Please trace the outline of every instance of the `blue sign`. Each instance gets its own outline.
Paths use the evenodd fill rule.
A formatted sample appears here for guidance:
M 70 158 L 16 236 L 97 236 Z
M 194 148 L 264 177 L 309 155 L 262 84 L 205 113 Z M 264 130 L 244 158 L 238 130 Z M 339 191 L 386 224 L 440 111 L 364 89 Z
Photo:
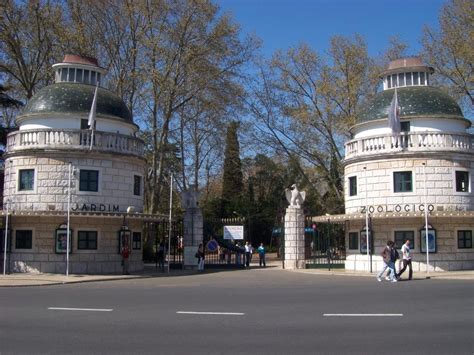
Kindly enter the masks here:
M 207 243 L 206 247 L 209 252 L 214 252 L 218 250 L 218 244 L 215 240 L 211 240 Z

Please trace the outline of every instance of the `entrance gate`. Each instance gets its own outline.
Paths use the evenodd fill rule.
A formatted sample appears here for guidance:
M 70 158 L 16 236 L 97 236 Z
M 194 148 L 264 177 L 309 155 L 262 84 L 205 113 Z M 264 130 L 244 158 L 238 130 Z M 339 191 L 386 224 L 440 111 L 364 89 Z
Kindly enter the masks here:
M 228 219 L 224 219 L 204 220 L 204 226 L 203 245 L 205 249 L 205 268 L 228 269 L 237 269 L 244 268 L 244 264 L 245 250 L 243 246 L 244 240 L 235 241 L 235 243 L 232 241 L 223 239 L 223 229 L 224 225 L 243 225 L 245 230 L 245 220 L 238 218 L 232 218 Z
M 345 237 L 343 225 L 327 223 L 319 223 L 315 229 L 315 225 L 310 225 L 305 228 L 305 240 L 306 268 L 326 268 L 330 270 L 333 268 L 344 268 L 346 256 L 345 247 Z

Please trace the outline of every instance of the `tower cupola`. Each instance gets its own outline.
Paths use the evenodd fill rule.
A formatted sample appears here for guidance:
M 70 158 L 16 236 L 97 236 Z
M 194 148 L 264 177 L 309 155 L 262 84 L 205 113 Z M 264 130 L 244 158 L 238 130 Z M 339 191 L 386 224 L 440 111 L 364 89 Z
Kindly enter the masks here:
M 90 57 L 68 54 L 67 54 L 61 63 L 54 64 L 53 67 L 55 74 L 55 83 L 68 82 L 95 85 L 99 82 L 99 86 L 102 78 L 106 73 L 106 69 L 99 67 L 97 59 Z
M 407 58 L 398 59 L 390 62 L 387 70 L 382 73 L 381 77 L 383 81 L 383 89 L 385 90 L 402 87 L 417 86 L 429 86 L 429 76 L 434 72 L 434 68 L 424 65 L 420 57 L 409 57 Z

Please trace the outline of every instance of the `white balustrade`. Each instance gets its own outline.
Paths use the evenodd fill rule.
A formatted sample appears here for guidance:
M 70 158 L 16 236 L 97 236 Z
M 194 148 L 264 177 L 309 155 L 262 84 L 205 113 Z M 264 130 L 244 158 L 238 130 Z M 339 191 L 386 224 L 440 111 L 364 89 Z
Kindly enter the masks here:
M 385 135 L 367 137 L 351 140 L 345 144 L 345 160 L 362 156 L 375 155 L 383 153 L 408 152 L 421 151 L 465 151 L 474 153 L 474 135 L 466 133 L 426 132 L 410 132 L 404 133 L 397 136 Z
M 90 130 L 54 130 L 37 129 L 33 130 L 21 130 L 9 134 L 7 141 L 7 153 L 32 149 L 66 149 L 89 150 L 91 145 L 92 133 Z M 99 151 L 103 151 L 143 156 L 144 150 L 144 146 L 143 141 L 135 137 L 114 133 L 95 131 L 94 136 L 93 149 Z

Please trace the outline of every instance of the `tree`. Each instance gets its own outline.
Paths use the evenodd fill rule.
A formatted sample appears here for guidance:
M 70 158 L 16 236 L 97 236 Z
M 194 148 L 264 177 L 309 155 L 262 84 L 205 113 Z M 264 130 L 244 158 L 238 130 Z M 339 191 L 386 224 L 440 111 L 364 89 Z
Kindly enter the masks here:
M 243 181 L 242 166 L 240 156 L 240 150 L 237 132 L 239 126 L 239 122 L 233 121 L 228 126 L 226 137 L 226 143 L 224 159 L 222 190 L 222 197 L 221 217 L 232 216 L 232 214 L 235 210 L 239 210 L 243 191 Z
M 38 88 L 50 83 L 53 77 L 50 69 L 57 56 L 58 33 L 62 32 L 62 8 L 50 1 L 30 1 L 22 2 L 11 0 L 6 0 L 2 5 L 2 9 L 0 17 L 0 72 L 9 75 L 7 83 L 20 89 L 22 93 L 21 98 L 30 99 Z
M 427 26 L 424 28 L 422 41 L 424 48 L 423 53 L 425 61 L 434 67 L 437 75 L 433 77 L 439 84 L 448 88 L 452 95 L 457 98 L 461 104 L 467 111 L 471 112 L 474 104 L 474 78 L 473 74 L 474 58 L 474 7 L 471 0 L 450 0 L 442 9 L 439 18 L 439 32 Z
M 321 197 L 328 193 L 336 200 L 330 204 L 332 209 L 329 213 L 343 212 L 342 165 L 344 142 L 349 136 L 348 128 L 354 124 L 361 105 L 372 97 L 376 91 L 373 70 L 373 61 L 369 58 L 364 40 L 359 35 L 352 38 L 336 36 L 331 39 L 329 58 L 325 59 L 305 44 L 283 51 L 276 52 L 270 63 L 264 63 L 260 68 L 260 81 L 254 88 L 253 100 L 249 104 L 250 110 L 256 119 L 258 133 L 254 138 L 259 142 L 273 146 L 276 152 L 280 151 L 287 155 L 290 161 L 301 162 L 300 173 L 315 190 L 321 190 Z M 309 164 L 313 169 L 310 175 L 304 166 Z

